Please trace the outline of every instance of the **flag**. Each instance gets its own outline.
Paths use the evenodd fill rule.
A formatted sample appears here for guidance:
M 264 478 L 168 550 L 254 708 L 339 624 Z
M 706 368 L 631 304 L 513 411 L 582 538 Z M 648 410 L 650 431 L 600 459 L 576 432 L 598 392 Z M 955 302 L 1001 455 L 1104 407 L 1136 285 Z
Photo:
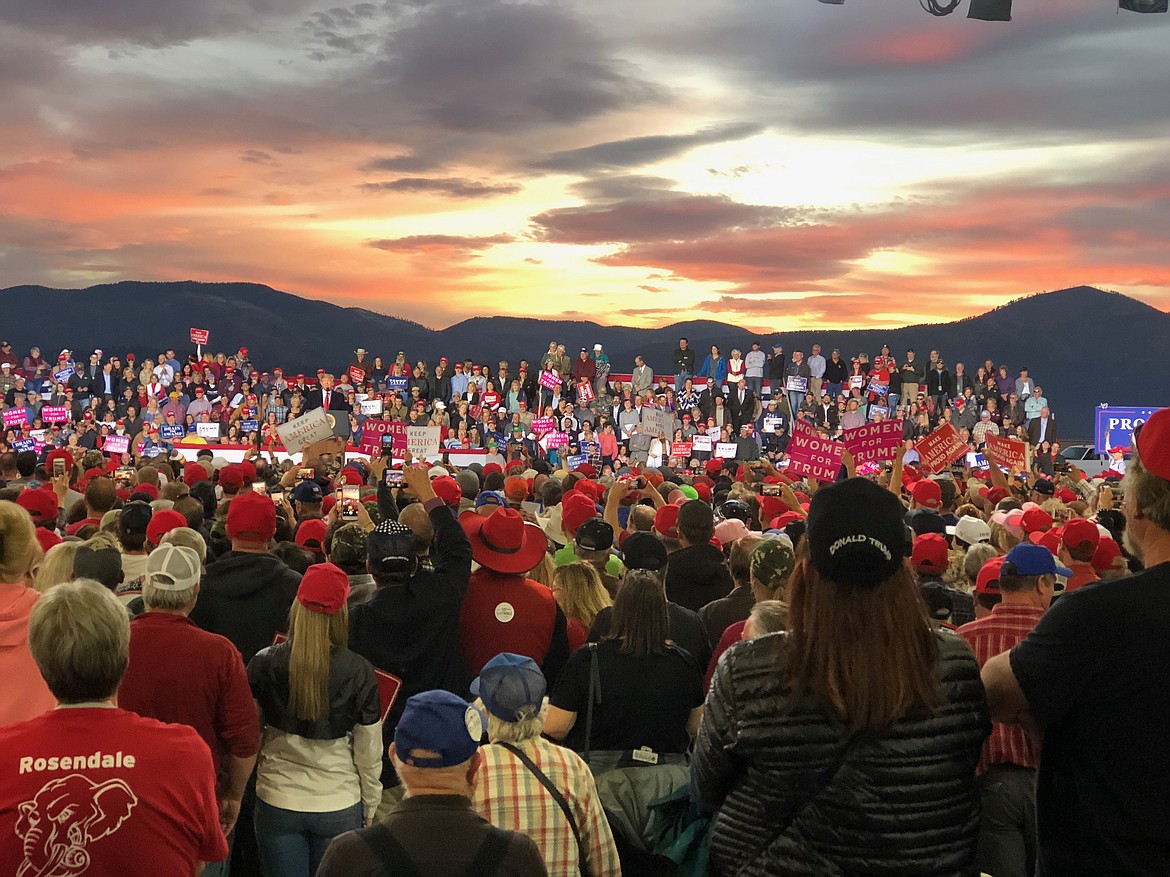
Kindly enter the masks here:
M 1129 11 L 1141 13 L 1167 13 L 1168 9 L 1168 0 L 1119 0 L 1119 8 Z
M 1011 0 L 971 0 L 967 18 L 988 21 L 1011 21 Z

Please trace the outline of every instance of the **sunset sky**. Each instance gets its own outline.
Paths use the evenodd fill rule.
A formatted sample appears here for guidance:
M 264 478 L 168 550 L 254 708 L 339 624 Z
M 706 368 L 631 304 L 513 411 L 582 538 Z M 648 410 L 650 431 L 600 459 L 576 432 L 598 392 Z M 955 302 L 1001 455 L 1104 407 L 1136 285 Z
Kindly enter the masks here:
M 968 21 L 966 0 L 951 17 L 932 18 L 913 0 L 849 0 L 841 7 L 805 0 L 564 0 L 554 3 L 483 0 L 379 0 L 335 7 L 307 0 L 4 0 L 0 5 L 0 287 L 26 283 L 75 288 L 115 280 L 244 280 L 443 327 L 475 314 L 558 315 L 642 327 L 707 316 L 751 328 L 899 325 L 961 318 L 1028 293 L 1084 283 L 1120 290 L 1167 311 L 1170 303 L 1170 16 L 1121 13 L 1107 0 L 1016 0 L 1013 23 Z

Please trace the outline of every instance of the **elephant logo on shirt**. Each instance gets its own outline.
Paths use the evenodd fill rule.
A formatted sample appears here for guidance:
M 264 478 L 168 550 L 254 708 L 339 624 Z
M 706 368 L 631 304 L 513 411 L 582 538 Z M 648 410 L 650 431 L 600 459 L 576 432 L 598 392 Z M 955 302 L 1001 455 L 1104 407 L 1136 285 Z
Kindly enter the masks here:
M 117 831 L 139 801 L 128 785 L 119 778 L 98 784 L 77 773 L 47 782 L 32 800 L 21 803 L 15 831 L 22 841 L 25 858 L 15 877 L 77 877 L 87 870 L 91 862 L 86 846 Z

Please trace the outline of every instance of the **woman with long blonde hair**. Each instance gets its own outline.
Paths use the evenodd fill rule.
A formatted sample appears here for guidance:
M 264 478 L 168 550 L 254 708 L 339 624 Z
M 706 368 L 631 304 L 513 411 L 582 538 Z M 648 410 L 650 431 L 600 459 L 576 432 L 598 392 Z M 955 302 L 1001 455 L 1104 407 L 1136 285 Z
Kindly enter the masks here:
M 259 651 L 248 665 L 249 682 L 260 710 L 263 738 L 257 767 L 255 825 L 262 867 L 269 877 L 313 877 L 333 836 L 371 824 L 381 796 L 382 740 L 378 691 L 373 666 L 348 648 L 348 578 L 340 568 L 328 563 L 308 567 L 290 611 L 289 640 Z
M 555 599 L 566 617 L 570 650 L 575 651 L 586 641 L 589 630 L 601 609 L 612 605 L 612 601 L 596 569 L 589 564 L 577 562 L 556 568 L 551 588 Z
M 27 511 L 14 502 L 0 501 L 0 678 L 5 679 L 0 689 L 0 726 L 27 720 L 55 707 L 56 703 L 35 664 L 28 646 L 28 619 L 41 593 L 33 587 L 34 572 L 42 558 L 42 549 L 36 537 L 33 522 Z

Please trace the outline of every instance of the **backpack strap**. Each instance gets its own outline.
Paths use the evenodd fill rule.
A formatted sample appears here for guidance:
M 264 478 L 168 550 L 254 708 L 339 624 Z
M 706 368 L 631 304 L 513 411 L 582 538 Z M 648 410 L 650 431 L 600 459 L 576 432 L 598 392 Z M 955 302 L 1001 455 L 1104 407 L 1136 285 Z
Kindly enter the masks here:
M 581 877 L 590 877 L 586 848 L 581 836 L 574 814 L 563 794 L 527 755 L 517 747 L 510 743 L 502 742 L 498 744 L 514 755 L 533 775 L 548 792 L 563 813 L 569 824 L 577 844 L 579 856 L 579 870 Z
M 399 842 L 394 838 L 388 827 L 379 822 L 370 827 L 358 831 L 359 836 L 381 862 L 383 873 L 389 877 L 422 877 L 422 873 Z
M 494 877 L 506 855 L 511 838 L 511 833 L 490 825 L 488 832 L 473 861 L 465 873 L 465 877 Z M 396 873 L 391 877 L 399 877 Z

